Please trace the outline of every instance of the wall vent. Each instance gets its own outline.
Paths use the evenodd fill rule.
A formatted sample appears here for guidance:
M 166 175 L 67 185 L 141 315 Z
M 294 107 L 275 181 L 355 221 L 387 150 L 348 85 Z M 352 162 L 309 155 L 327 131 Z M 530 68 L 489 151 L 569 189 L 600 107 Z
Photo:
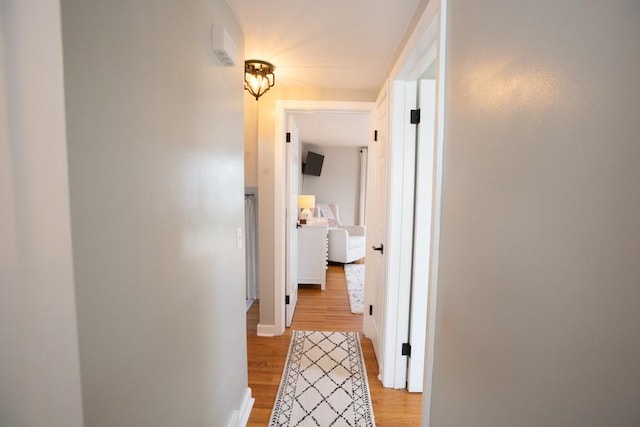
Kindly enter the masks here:
M 227 66 L 235 66 L 237 51 L 234 41 L 224 27 L 217 26 L 213 25 L 211 31 L 211 36 L 212 50 L 222 65 Z

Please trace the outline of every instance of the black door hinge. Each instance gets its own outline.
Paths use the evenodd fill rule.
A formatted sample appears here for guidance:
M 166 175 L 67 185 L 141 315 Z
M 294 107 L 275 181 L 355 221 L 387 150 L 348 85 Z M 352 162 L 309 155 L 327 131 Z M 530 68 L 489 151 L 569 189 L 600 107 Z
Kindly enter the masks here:
M 290 143 L 291 141 L 291 134 L 292 133 L 288 132 L 286 134 L 286 143 Z
M 420 109 L 415 109 L 417 110 L 411 110 L 410 115 L 410 123 L 413 124 L 419 124 L 420 122 Z
M 378 141 L 378 130 L 374 130 L 374 141 Z
M 371 305 L 369 305 L 369 315 L 372 315 L 373 313 L 373 306 Z
M 286 305 L 290 304 L 290 297 L 291 296 L 287 295 L 285 297 L 285 303 Z
M 404 343 L 402 344 L 401 355 L 404 356 L 411 356 L 411 345 L 408 343 Z

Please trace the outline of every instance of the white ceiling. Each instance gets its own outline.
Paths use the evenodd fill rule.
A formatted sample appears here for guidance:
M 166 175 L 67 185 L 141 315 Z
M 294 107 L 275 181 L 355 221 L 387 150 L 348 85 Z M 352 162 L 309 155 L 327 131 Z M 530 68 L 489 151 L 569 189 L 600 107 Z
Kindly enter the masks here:
M 275 65 L 276 85 L 323 90 L 356 90 L 369 91 L 375 95 L 379 91 L 419 4 L 425 0 L 227 0 L 242 28 L 245 36 L 245 59 L 257 59 L 269 61 Z M 366 146 L 369 129 L 368 116 L 363 114 L 325 113 L 297 113 L 296 120 L 302 142 L 328 146 Z
M 379 90 L 420 0 L 227 0 L 245 34 L 245 59 L 257 59 L 269 61 L 276 66 L 276 85 L 332 89 Z

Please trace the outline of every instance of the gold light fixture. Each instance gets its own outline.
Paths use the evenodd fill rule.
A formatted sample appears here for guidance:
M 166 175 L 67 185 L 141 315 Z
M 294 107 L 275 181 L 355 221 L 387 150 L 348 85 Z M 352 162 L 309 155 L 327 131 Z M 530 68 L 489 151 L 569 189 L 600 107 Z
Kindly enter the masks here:
M 245 76 L 244 78 L 245 84 L 244 88 L 257 99 L 275 85 L 274 65 L 268 62 L 260 60 L 245 60 Z

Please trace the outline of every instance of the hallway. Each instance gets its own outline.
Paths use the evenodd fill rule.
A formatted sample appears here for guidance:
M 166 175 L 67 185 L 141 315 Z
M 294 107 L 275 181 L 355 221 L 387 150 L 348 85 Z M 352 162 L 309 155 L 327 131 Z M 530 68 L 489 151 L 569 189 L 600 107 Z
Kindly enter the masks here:
M 330 265 L 327 271 L 326 291 L 320 291 L 319 286 L 300 285 L 297 306 L 291 329 L 287 329 L 284 335 L 272 338 L 258 337 L 256 331 L 259 315 L 259 303 L 255 302 L 247 314 L 247 331 L 249 386 L 252 390 L 255 402 L 248 425 L 252 427 L 267 427 L 284 365 L 291 337 L 291 330 L 358 331 L 362 331 L 362 315 L 355 315 L 350 312 L 343 267 L 339 265 Z M 420 426 L 422 393 L 409 394 L 405 391 L 383 388 L 377 378 L 378 370 L 371 343 L 367 338 L 362 338 L 362 349 L 364 355 L 376 423 L 378 427 L 403 425 L 408 426 Z

